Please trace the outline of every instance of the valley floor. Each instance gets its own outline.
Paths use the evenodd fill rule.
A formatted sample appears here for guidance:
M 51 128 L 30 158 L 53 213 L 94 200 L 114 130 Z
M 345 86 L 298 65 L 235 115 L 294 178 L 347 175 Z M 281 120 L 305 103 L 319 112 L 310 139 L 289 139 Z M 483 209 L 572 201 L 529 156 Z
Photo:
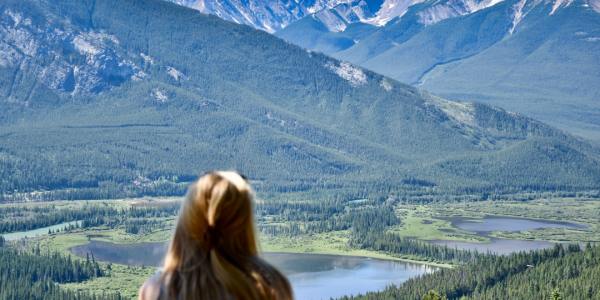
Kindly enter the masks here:
M 400 218 L 400 223 L 389 227 L 387 231 L 395 235 L 426 241 L 436 241 L 445 240 L 472 243 L 487 243 L 492 238 L 501 238 L 523 240 L 582 243 L 589 242 L 600 243 L 600 200 L 575 198 L 556 198 L 552 199 L 537 199 L 525 202 L 491 201 L 456 203 L 417 204 L 394 204 L 394 213 Z M 315 233 L 291 235 L 268 234 L 262 233 L 260 237 L 262 251 L 271 252 L 310 253 L 361 256 L 383 259 L 416 261 L 441 267 L 451 267 L 450 264 L 412 255 L 400 255 L 392 253 L 357 248 L 350 245 L 351 233 L 349 229 Z M 70 254 L 70 248 L 87 243 L 92 240 L 122 243 L 164 242 L 168 240 L 176 217 L 172 214 L 150 218 L 151 229 L 145 232 L 133 233 L 131 229 L 125 226 L 110 227 L 104 225 L 85 228 L 74 228 L 29 239 L 28 243 L 12 242 L 18 247 L 37 244 L 42 248 Z M 102 263 L 102 267 L 108 270 L 106 276 L 78 283 L 60 284 L 66 289 L 107 293 L 118 292 L 127 298 L 136 298 L 138 286 L 155 271 L 156 267 L 132 266 Z M 525 218 L 544 221 L 565 222 L 581 225 L 581 227 L 557 228 L 548 228 L 514 231 L 493 231 L 486 235 L 458 228 L 454 222 L 459 218 L 467 219 L 474 222 L 481 222 L 487 216 L 499 216 Z M 15 207 L 49 207 L 64 209 L 83 207 L 90 205 L 127 209 L 132 206 L 155 207 L 165 204 L 177 205 L 177 199 L 133 199 L 98 201 L 73 201 L 15 204 L 2 204 L 0 208 Z M 270 225 L 269 218 L 260 218 L 259 222 L 263 227 Z

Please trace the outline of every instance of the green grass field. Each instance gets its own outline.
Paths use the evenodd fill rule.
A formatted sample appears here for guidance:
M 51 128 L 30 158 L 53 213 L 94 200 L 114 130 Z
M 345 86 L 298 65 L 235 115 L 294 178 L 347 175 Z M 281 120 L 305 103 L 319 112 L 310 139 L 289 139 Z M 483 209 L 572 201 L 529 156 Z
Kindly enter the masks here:
M 486 215 L 506 216 L 575 223 L 587 226 L 587 229 L 578 230 L 568 229 L 547 228 L 528 231 L 514 232 L 494 232 L 492 236 L 517 239 L 543 240 L 559 242 L 600 242 L 600 201 L 596 199 L 560 198 L 538 199 L 525 202 L 497 201 L 499 202 L 489 201 L 433 205 L 429 207 L 439 215 L 481 218 Z

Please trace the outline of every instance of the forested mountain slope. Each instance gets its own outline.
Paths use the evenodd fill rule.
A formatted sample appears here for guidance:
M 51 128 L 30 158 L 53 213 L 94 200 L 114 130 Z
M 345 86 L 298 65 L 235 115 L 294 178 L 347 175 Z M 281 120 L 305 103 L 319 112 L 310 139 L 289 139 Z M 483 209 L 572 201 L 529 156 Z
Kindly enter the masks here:
M 317 16 L 308 16 L 277 32 L 278 36 L 303 47 L 320 51 L 362 66 L 405 83 L 415 84 L 449 99 L 484 102 L 522 113 L 574 133 L 596 140 L 600 139 L 600 121 L 599 89 L 595 87 L 600 85 L 600 4 L 597 0 L 553 1 L 506 0 L 499 1 L 417 1 L 411 4 L 403 15 L 389 22 L 385 26 L 367 31 L 347 30 L 329 30 Z
M 350 64 L 307 51 L 249 27 L 234 24 L 159 0 L 130 1 L 26 1 L 8 0 L 0 3 L 0 138 L 0 194 L 9 199 L 24 192 L 51 190 L 55 192 L 26 194 L 26 197 L 106 197 L 182 193 L 184 185 L 204 169 L 236 168 L 253 178 L 259 191 L 270 193 L 297 191 L 359 196 L 417 191 L 421 193 L 509 192 L 527 190 L 580 190 L 596 188 L 600 179 L 598 149 L 537 121 L 487 105 L 447 101 Z

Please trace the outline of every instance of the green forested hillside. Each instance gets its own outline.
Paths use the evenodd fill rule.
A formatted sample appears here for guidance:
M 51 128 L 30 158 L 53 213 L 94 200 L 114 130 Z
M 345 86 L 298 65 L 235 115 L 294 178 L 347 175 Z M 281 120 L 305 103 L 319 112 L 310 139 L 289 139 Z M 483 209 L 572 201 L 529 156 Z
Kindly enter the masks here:
M 519 191 L 589 190 L 597 188 L 600 177 L 599 149 L 542 123 L 503 110 L 479 104 L 450 102 L 368 71 L 286 43 L 266 33 L 157 0 L 131 1 L 7 1 L 0 2 L 0 46 L 4 49 L 0 71 L 0 193 L 5 200 L 25 198 L 95 198 L 182 193 L 187 182 L 206 169 L 235 168 L 248 175 L 265 198 L 283 191 L 346 197 L 464 193 L 505 193 Z
M 593 247 L 589 246 L 584 250 L 580 250 L 578 246 L 557 246 L 555 248 L 536 252 L 514 254 L 510 256 L 495 256 L 479 257 L 472 263 L 453 269 L 445 269 L 410 280 L 398 287 L 391 287 L 383 291 L 346 299 L 422 299 L 430 291 L 434 291 L 445 299 L 555 299 L 552 295 L 558 295 L 562 299 L 596 299 L 600 297 L 600 289 L 598 283 L 600 279 L 600 247 Z

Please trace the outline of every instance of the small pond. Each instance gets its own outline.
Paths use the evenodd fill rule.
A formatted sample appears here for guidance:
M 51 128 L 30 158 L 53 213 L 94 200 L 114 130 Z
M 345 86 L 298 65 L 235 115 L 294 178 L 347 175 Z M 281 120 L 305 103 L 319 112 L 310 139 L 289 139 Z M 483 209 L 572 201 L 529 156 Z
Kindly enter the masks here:
M 482 219 L 474 219 L 458 217 L 450 219 L 453 226 L 457 227 L 464 230 L 479 233 L 488 233 L 494 231 L 501 231 L 514 232 L 548 228 L 586 229 L 586 226 L 578 224 L 565 222 L 538 220 L 521 218 L 503 217 L 487 216 Z
M 399 284 L 413 277 L 423 274 L 433 272 L 436 268 L 427 265 L 395 261 L 382 260 L 360 257 L 313 254 L 273 253 L 265 253 L 264 258 L 277 267 L 288 277 L 293 287 L 296 299 L 326 299 L 384 289 L 389 284 Z M 96 259 L 121 264 L 155 266 L 159 266 L 166 249 L 166 244 L 160 243 L 116 244 L 98 241 L 92 241 L 88 244 L 74 247 L 70 250 L 76 255 L 84 256 L 88 253 L 93 253 Z
M 507 217 L 487 216 L 481 219 L 476 219 L 461 217 L 455 217 L 450 219 L 451 224 L 455 227 L 468 231 L 476 233 L 477 235 L 490 238 L 490 243 L 465 242 L 442 240 L 436 240 L 431 242 L 440 245 L 445 245 L 452 248 L 467 250 L 474 250 L 485 253 L 489 252 L 502 255 L 523 251 L 537 250 L 552 247 L 554 243 L 543 241 L 521 240 L 495 238 L 489 237 L 489 234 L 494 231 L 516 232 L 548 228 L 585 229 L 584 225 L 566 222 L 550 221 L 521 218 Z

